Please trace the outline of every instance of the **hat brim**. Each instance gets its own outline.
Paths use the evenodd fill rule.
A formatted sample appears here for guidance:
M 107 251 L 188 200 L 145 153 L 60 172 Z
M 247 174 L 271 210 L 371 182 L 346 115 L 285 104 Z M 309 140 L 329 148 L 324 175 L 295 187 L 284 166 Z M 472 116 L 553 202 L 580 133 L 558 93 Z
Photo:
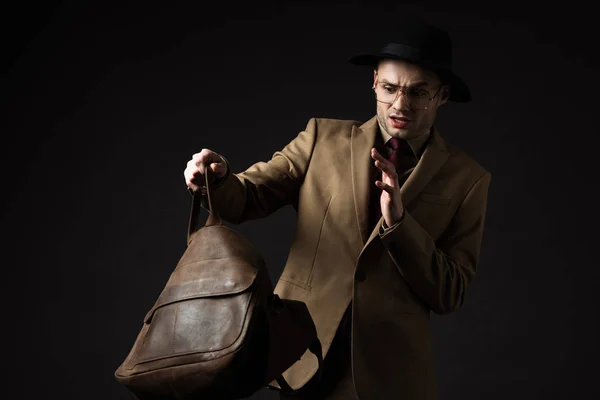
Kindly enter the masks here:
M 464 103 L 469 102 L 472 100 L 470 89 L 463 79 L 456 75 L 452 70 L 445 68 L 440 68 L 417 59 L 406 56 L 407 57 L 386 53 L 380 53 L 376 54 L 360 54 L 349 59 L 351 64 L 359 66 L 369 66 L 374 68 L 382 59 L 390 59 L 401 60 L 420 65 L 425 69 L 429 69 L 436 73 L 450 84 L 450 94 L 448 99 L 451 101 Z

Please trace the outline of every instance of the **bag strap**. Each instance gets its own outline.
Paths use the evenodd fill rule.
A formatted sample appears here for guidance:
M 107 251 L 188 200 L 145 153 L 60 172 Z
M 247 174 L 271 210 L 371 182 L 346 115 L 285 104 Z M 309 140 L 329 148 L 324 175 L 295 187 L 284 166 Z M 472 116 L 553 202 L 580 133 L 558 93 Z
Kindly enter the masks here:
M 308 348 L 317 358 L 318 362 L 317 378 L 318 382 L 321 379 L 323 366 L 322 347 L 320 340 L 316 337 L 311 343 Z M 282 375 L 281 375 L 275 379 L 281 388 L 279 389 L 268 384 L 268 388 L 278 390 L 287 395 L 299 395 L 299 390 L 293 390 Z
M 203 200 L 207 200 L 209 215 L 204 226 L 222 225 L 223 222 L 217 211 L 214 208 L 211 193 L 210 182 L 213 172 L 210 168 L 210 166 L 204 166 L 205 187 L 206 191 L 205 196 L 199 193 L 200 188 L 192 193 L 192 205 L 188 225 L 188 244 L 190 243 L 191 237 L 199 228 L 199 215 L 203 204 Z

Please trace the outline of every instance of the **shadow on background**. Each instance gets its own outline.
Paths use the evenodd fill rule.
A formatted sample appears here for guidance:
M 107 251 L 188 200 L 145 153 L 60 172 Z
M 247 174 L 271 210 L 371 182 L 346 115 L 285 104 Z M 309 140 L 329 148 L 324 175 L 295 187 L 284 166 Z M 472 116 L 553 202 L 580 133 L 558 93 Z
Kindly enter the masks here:
M 432 316 L 441 399 L 553 399 L 594 398 L 600 394 L 596 380 L 599 269 L 595 252 L 599 214 L 595 202 L 598 83 L 591 13 L 583 8 L 522 10 L 517 4 L 483 4 L 478 8 L 446 3 L 326 2 L 289 1 L 202 5 L 198 3 L 66 2 L 9 9 L 2 16 L 16 26 L 4 37 L 11 62 L 4 63 L 2 89 L 4 99 L 2 177 L 2 224 L 5 234 L 5 330 L 11 338 L 5 342 L 13 353 L 3 369 L 22 394 L 14 398 L 131 399 L 112 375 L 132 345 L 145 313 L 152 305 L 184 250 L 190 198 L 184 187 L 183 171 L 190 156 L 206 146 L 227 156 L 236 172 L 269 157 L 296 136 L 311 116 L 367 120 L 376 111 L 370 88 L 372 73 L 346 63 L 351 54 L 378 47 L 394 35 L 394 16 L 409 11 L 449 30 L 454 40 L 456 69 L 471 86 L 475 102 L 467 105 L 448 104 L 441 109 L 438 125 L 444 138 L 467 152 L 493 173 L 480 267 L 462 310 L 444 317 Z M 288 206 L 265 219 L 233 227 L 252 241 L 263 254 L 276 281 L 283 267 L 295 227 L 295 212 Z M 252 399 L 277 399 L 275 394 L 264 389 Z

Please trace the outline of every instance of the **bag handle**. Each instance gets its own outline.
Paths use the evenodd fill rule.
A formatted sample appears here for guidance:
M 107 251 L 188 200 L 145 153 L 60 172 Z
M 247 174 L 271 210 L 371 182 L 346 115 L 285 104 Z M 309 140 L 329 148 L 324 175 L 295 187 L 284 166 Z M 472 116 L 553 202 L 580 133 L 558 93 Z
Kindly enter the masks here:
M 322 376 L 323 370 L 323 365 L 322 346 L 320 341 L 317 337 L 311 343 L 308 348 L 317 358 L 318 362 L 317 381 L 320 381 Z M 290 385 L 287 382 L 283 375 L 281 375 L 274 380 L 279 384 L 280 388 L 271 385 L 267 385 L 268 389 L 276 390 L 280 391 L 286 395 L 298 395 L 301 391 L 292 389 Z
M 188 244 L 190 243 L 191 237 L 199 228 L 199 215 L 202 208 L 202 200 L 207 199 L 209 215 L 205 223 L 205 227 L 217 225 L 222 225 L 223 221 L 218 213 L 214 208 L 211 193 L 210 182 L 213 172 L 210 167 L 205 165 L 204 172 L 206 192 L 204 196 L 198 192 L 201 188 L 193 192 L 192 206 L 188 226 Z

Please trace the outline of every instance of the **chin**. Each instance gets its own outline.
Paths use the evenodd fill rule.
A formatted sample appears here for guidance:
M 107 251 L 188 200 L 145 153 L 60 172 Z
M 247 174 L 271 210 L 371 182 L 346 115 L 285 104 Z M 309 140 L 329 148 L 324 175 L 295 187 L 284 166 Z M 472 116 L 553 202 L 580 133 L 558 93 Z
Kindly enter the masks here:
M 410 138 L 411 136 L 411 131 L 408 129 L 396 128 L 392 128 L 388 126 L 388 132 L 391 136 L 398 137 L 403 139 Z

